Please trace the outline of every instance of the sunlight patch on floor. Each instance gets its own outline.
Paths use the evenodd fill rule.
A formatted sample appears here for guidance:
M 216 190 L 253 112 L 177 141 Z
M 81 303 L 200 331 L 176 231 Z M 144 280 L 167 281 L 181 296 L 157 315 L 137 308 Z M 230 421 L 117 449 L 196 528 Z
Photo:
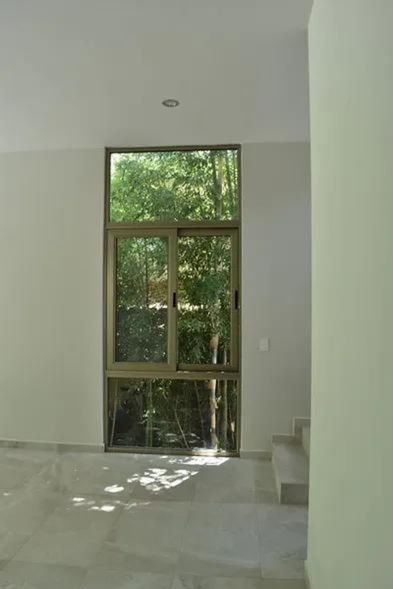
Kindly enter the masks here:
M 83 497 L 72 497 L 73 507 L 87 507 L 89 511 L 99 511 L 109 513 L 113 512 L 116 508 L 116 504 L 110 504 L 104 503 L 103 505 L 99 505 L 95 500 L 91 499 L 87 499 Z
M 126 480 L 129 484 L 138 483 L 150 491 L 155 492 L 159 492 L 163 490 L 169 490 L 182 484 L 199 473 L 195 469 L 194 471 L 181 469 L 170 472 L 166 469 L 158 468 L 149 468 L 141 475 L 136 473 L 131 477 Z

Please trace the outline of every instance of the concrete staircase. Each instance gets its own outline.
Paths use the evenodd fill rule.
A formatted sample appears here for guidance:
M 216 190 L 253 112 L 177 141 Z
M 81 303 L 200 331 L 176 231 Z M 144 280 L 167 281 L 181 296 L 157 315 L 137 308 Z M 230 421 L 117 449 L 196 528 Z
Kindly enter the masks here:
M 310 418 L 294 418 L 293 423 L 293 430 L 292 434 L 274 434 L 272 438 L 273 451 L 272 454 L 272 461 L 280 503 L 287 504 L 308 505 L 309 479 L 310 426 Z

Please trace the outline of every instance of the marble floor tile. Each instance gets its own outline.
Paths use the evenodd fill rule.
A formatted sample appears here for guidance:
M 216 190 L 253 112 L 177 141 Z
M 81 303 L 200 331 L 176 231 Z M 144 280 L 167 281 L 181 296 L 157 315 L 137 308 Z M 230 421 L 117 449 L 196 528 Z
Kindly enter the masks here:
M 95 567 L 113 570 L 120 570 L 140 572 L 155 572 L 169 574 L 174 571 L 177 564 L 186 522 L 188 518 L 190 507 L 190 502 L 136 501 L 131 501 L 124 510 L 116 525 L 107 536 L 106 540 L 93 565 Z
M 194 503 L 191 508 L 190 517 L 185 530 L 179 562 L 179 570 L 183 573 L 189 573 L 197 575 L 218 576 L 257 577 L 261 575 L 258 541 L 258 531 L 256 506 L 251 504 L 207 503 Z
M 274 474 L 271 462 L 262 460 L 260 461 L 253 461 L 254 471 L 255 497 L 257 503 L 261 503 L 278 504 L 278 496 Z
M 196 477 L 195 484 L 195 490 L 194 499 L 196 502 L 205 503 L 209 502 L 216 503 L 256 503 L 256 490 L 251 483 L 245 484 L 247 483 L 242 482 L 237 485 L 230 483 L 220 484 L 218 475 L 214 481 L 209 481 L 208 477 L 200 478 Z
M 22 534 L 33 534 L 37 529 L 62 501 L 63 496 L 50 490 L 43 481 L 34 477 L 21 488 L 5 492 L 0 495 L 0 536 L 2 532 L 11 531 Z
M 255 499 L 257 504 L 263 504 L 278 505 L 279 503 L 278 497 L 277 495 L 277 491 L 269 491 L 262 489 L 256 488 L 255 491 Z
M 153 463 L 162 465 L 164 464 L 189 468 L 196 468 L 200 470 L 206 467 L 221 467 L 226 464 L 238 460 L 223 456 L 195 455 L 188 456 L 166 455 L 162 455 L 154 456 L 150 455 L 150 459 L 153 458 Z M 149 464 L 152 464 L 151 459 Z M 141 455 L 145 457 L 148 455 Z
M 306 556 L 307 508 L 278 505 L 272 468 L 270 462 L 222 457 L 157 455 L 56 453 L 52 451 L 0 448 L 0 588 L 13 589 L 151 589 L 304 589 L 304 560 Z
M 137 462 L 130 459 L 128 455 L 121 456 L 109 454 L 91 454 L 76 453 L 59 455 L 52 467 L 53 473 L 52 477 L 56 490 L 64 493 L 80 495 L 89 494 L 128 499 L 131 485 L 127 480 L 142 474 L 143 469 Z
M 1 459 L 0 493 L 9 492 L 15 489 L 22 487 L 31 480 L 33 476 L 39 474 L 50 461 L 51 457 L 50 453 L 29 451 L 8 450 L 2 454 Z
M 307 556 L 307 509 L 301 506 L 267 505 L 258 505 L 258 515 L 260 538 L 260 551 L 262 576 L 268 578 L 289 579 L 304 578 L 304 562 Z
M 304 582 L 300 580 L 282 580 L 225 577 L 202 577 L 191 575 L 178 575 L 175 579 L 172 589 L 306 589 Z
M 266 460 L 252 461 L 254 481 L 255 486 L 259 488 L 267 489 L 267 490 L 271 489 L 275 490 L 275 484 L 273 467 L 271 462 Z
M 233 459 L 227 459 L 227 461 L 217 465 L 208 465 L 201 468 L 198 475 L 195 479 L 196 490 L 194 499 L 198 502 L 239 503 L 255 503 L 255 490 L 253 461 Z M 237 484 L 233 484 L 235 480 Z
M 92 570 L 94 571 L 89 571 L 80 589 L 172 589 L 173 576 L 150 573 L 128 573 L 117 571 Z
M 74 496 L 65 500 L 63 505 L 55 509 L 54 513 L 48 518 L 40 529 L 35 533 L 31 537 L 16 555 L 18 561 L 63 565 L 81 567 L 88 567 L 101 547 L 107 534 L 113 525 L 123 506 L 120 501 L 91 496 L 79 497 Z
M 0 570 L 0 588 L 9 589 L 80 589 L 82 581 L 86 573 L 83 569 L 70 567 L 48 565 L 33 563 L 23 563 L 14 561 L 6 565 L 3 570 Z
M 173 468 L 173 466 L 163 464 L 158 467 L 150 466 L 128 478 L 129 488 L 131 499 L 170 501 L 190 501 L 194 499 L 195 491 L 195 484 L 199 473 L 196 468 L 177 467 Z
M 2 448 L 2 453 L 0 457 L 1 462 L 13 461 L 13 463 L 26 464 L 30 464 L 34 468 L 40 465 L 44 465 L 54 460 L 57 455 L 57 452 L 45 451 L 38 449 L 29 449 L 25 448 L 23 449 L 15 448 Z
M 7 561 L 13 558 L 23 545 L 27 542 L 30 537 L 30 535 L 15 532 L 11 530 L 4 532 L 0 532 L 0 561 Z

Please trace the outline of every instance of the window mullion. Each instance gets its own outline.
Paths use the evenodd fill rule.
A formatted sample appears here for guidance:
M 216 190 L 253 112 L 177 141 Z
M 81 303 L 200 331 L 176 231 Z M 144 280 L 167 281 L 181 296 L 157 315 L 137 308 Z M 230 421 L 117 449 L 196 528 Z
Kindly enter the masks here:
M 177 309 L 176 300 L 174 300 L 174 293 L 177 293 L 177 229 L 173 229 L 169 231 L 169 252 L 168 269 L 169 273 L 168 288 L 168 319 L 169 323 L 168 330 L 168 360 L 172 371 L 176 371 L 177 367 L 177 342 L 178 338 L 177 329 Z

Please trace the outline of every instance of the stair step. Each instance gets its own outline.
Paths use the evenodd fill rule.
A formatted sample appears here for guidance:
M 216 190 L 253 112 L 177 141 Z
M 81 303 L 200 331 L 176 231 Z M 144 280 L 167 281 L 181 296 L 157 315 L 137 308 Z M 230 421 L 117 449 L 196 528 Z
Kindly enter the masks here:
M 309 459 L 310 453 L 310 426 L 307 426 L 302 428 L 302 445 L 306 455 Z
M 273 434 L 272 437 L 272 443 L 286 443 L 299 444 L 302 442 L 301 441 L 300 437 L 297 437 L 293 434 Z
M 295 436 L 300 438 L 302 433 L 302 428 L 305 427 L 310 426 L 311 421 L 310 417 L 296 417 L 294 418 L 293 419 L 293 433 Z
M 303 448 L 300 444 L 286 443 L 273 443 L 273 449 L 272 460 L 280 503 L 304 505 L 308 504 L 309 474 L 309 462 Z

